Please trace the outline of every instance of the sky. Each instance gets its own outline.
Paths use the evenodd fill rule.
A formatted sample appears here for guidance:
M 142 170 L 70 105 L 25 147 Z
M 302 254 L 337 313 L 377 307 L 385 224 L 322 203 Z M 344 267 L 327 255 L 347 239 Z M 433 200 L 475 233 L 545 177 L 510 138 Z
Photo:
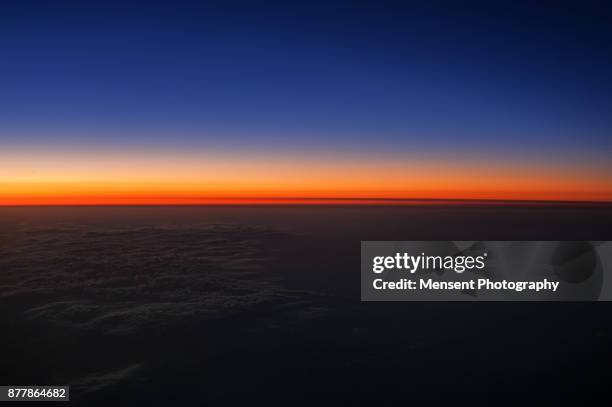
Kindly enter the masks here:
M 263 202 L 299 200 L 420 199 L 467 199 L 612 201 L 612 10 L 603 3 L 481 2 L 282 2 L 49 2 L 9 1 L 0 3 L 0 205 L 55 204 L 142 204 Z

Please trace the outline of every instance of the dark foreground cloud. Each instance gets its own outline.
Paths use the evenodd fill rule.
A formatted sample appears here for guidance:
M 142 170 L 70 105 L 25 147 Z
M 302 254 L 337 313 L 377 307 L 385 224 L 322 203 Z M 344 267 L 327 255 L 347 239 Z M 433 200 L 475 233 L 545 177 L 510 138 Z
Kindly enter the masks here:
M 20 305 L 27 319 L 68 329 L 87 330 L 108 334 L 126 334 L 141 329 L 170 327 L 190 322 L 224 318 L 241 313 L 307 305 L 308 294 L 281 288 L 270 276 L 264 277 L 265 267 L 273 255 L 272 243 L 287 238 L 284 234 L 263 228 L 229 224 L 209 224 L 186 227 L 165 226 L 149 227 L 95 228 L 66 225 L 50 228 L 25 227 L 17 240 L 0 249 L 0 298 Z

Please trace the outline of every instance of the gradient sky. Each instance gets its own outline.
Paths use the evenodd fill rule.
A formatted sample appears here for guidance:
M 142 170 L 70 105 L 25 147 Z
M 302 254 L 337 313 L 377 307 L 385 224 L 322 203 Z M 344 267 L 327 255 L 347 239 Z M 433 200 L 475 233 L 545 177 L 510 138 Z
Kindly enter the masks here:
M 427 2 L 407 4 L 387 2 L 261 2 L 37 2 L 17 1 L 0 3 L 0 204 L 91 203 L 194 203 L 283 198 L 349 198 L 524 199 L 612 201 L 612 13 L 609 7 L 577 2 L 571 5 L 554 2 L 544 5 L 508 3 Z

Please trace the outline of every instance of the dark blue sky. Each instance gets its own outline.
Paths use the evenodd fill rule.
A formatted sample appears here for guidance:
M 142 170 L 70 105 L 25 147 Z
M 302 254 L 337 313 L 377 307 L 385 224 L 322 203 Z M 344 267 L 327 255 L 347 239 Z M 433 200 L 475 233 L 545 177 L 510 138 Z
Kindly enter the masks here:
M 511 150 L 545 153 L 551 151 L 609 156 L 612 150 L 612 11 L 604 5 L 525 2 L 521 5 L 494 1 L 496 6 L 461 2 L 383 3 L 311 1 L 302 3 L 174 2 L 29 2 L 19 1 L 0 4 L 0 144 L 57 144 L 86 143 L 187 146 L 243 144 L 297 149 L 308 145 L 333 149 L 429 150 L 461 148 L 501 152 Z

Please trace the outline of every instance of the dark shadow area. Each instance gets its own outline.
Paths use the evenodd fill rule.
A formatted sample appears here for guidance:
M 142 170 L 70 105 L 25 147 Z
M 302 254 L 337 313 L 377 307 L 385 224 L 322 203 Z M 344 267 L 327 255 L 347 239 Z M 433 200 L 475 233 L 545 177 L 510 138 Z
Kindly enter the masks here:
M 494 206 L 464 207 L 460 205 L 439 207 L 416 206 L 364 207 L 228 207 L 0 208 L 0 311 L 3 327 L 0 344 L 3 354 L 0 375 L 4 384 L 69 385 L 76 405 L 241 405 L 245 403 L 308 405 L 341 405 L 375 403 L 469 402 L 476 404 L 545 404 L 580 403 L 594 395 L 607 396 L 607 367 L 611 361 L 612 307 L 607 303 L 361 303 L 359 285 L 360 240 L 611 240 L 612 206 Z

